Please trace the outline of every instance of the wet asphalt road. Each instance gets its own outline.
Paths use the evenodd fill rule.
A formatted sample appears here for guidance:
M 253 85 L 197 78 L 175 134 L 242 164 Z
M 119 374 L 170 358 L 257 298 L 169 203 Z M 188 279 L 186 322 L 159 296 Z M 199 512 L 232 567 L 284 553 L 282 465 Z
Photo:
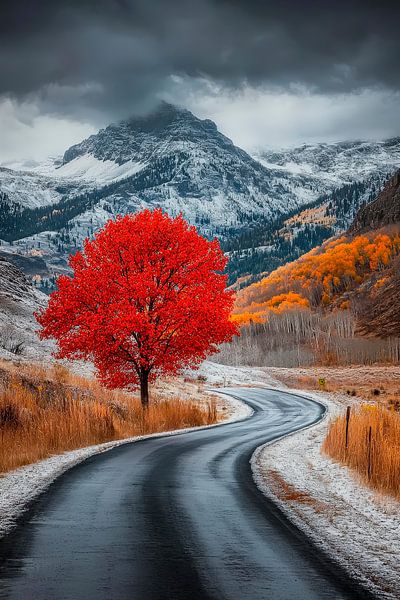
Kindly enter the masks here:
M 120 447 L 87 460 L 60 477 L 36 503 L 15 532 L 0 542 L 0 599 L 67 600 L 262 600 L 307 600 L 367 598 L 367 594 L 361 590 L 335 565 L 314 548 L 257 489 L 253 482 L 249 462 L 255 448 L 266 442 L 319 420 L 325 410 L 318 404 L 298 396 L 272 390 L 230 388 L 230 393 L 247 401 L 254 409 L 254 414 L 244 421 L 193 432 L 146 440 Z

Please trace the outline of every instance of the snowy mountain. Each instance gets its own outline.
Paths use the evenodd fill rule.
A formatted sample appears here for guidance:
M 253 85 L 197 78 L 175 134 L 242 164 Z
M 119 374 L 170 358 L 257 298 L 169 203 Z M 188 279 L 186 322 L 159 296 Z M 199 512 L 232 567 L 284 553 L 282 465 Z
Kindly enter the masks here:
M 290 149 L 280 150 L 265 149 L 254 153 L 254 157 L 277 176 L 291 181 L 294 193 L 305 199 L 304 205 L 315 208 L 327 204 L 326 216 L 334 217 L 334 225 L 337 231 L 344 231 L 350 224 L 359 207 L 373 198 L 386 181 L 400 167 L 400 137 L 388 140 L 372 142 L 360 141 L 349 141 L 340 143 L 305 145 Z
M 329 144 L 325 143 L 310 145 L 303 145 L 295 148 L 280 150 L 266 149 L 254 151 L 254 157 L 270 170 L 275 170 L 285 176 L 304 178 L 312 180 L 315 188 L 319 188 L 320 192 L 339 187 L 345 184 L 363 180 L 377 173 L 388 175 L 394 172 L 400 163 L 400 137 L 388 140 L 375 142 L 353 141 Z
M 293 192 L 290 183 L 285 187 L 261 164 L 235 145 L 219 131 L 213 121 L 197 119 L 190 111 L 162 103 L 157 111 L 146 117 L 126 121 L 110 126 L 67 150 L 62 161 L 48 162 L 42 167 L 34 165 L 31 172 L 13 171 L 8 167 L 0 170 L 0 190 L 3 194 L 0 219 L 0 237 L 9 241 L 41 236 L 43 232 L 67 230 L 73 244 L 80 245 L 83 239 L 113 214 L 135 211 L 144 206 L 160 206 L 173 215 L 182 212 L 189 221 L 197 224 L 204 234 L 223 235 L 256 218 L 272 218 L 301 206 L 305 200 Z
M 58 169 L 58 176 L 79 176 L 92 177 L 96 183 L 115 182 L 112 190 L 108 197 L 117 210 L 122 212 L 142 205 L 161 206 L 174 215 L 181 212 L 192 222 L 209 223 L 211 228 L 236 226 L 251 213 L 267 215 L 296 205 L 295 199 L 290 197 L 279 197 L 267 170 L 218 131 L 216 126 L 211 120 L 200 120 L 187 110 L 164 104 L 157 111 L 148 117 L 126 121 L 108 127 L 65 152 L 62 167 Z
M 4 239 L 3 248 L 10 257 L 16 252 L 25 256 L 29 263 L 32 256 L 46 264 L 48 275 L 42 269 L 36 273 L 46 281 L 67 268 L 66 257 L 81 246 L 84 238 L 90 236 L 112 216 L 136 211 L 143 207 L 161 207 L 174 216 L 180 212 L 206 235 L 219 235 L 228 246 L 237 243 L 244 249 L 270 246 L 270 239 L 264 240 L 266 230 L 273 235 L 284 227 L 287 219 L 300 214 L 305 207 L 320 206 L 337 230 L 345 228 L 359 206 L 400 164 L 400 139 L 379 143 L 354 142 L 308 146 L 282 151 L 263 150 L 252 157 L 221 133 L 212 121 L 199 119 L 187 110 L 164 103 L 150 115 L 113 124 L 66 150 L 63 157 L 42 164 L 24 163 L 0 167 L 0 239 Z M 320 242 L 320 232 L 315 235 L 311 230 L 308 243 Z M 301 216 L 295 227 L 295 234 L 302 231 Z M 246 236 L 255 239 L 244 243 Z

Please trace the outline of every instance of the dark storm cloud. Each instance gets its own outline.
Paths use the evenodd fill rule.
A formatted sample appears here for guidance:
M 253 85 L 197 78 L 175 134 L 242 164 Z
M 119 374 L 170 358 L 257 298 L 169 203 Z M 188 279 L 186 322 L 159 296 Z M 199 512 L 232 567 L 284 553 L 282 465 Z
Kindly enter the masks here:
M 400 89 L 400 38 L 398 30 L 400 11 L 393 2 L 352 0 L 345 2 L 286 0 L 279 1 L 233 0 L 113 0 L 81 1 L 19 0 L 0 8 L 0 94 L 14 96 L 20 101 L 34 96 L 39 98 L 43 111 L 95 119 L 96 114 L 116 117 L 149 108 L 159 94 L 168 89 L 171 74 L 178 74 L 191 78 L 204 77 L 233 89 L 247 83 L 252 86 L 265 85 L 286 88 L 290 85 L 302 85 L 314 91 L 328 94 L 353 91 L 368 87 Z

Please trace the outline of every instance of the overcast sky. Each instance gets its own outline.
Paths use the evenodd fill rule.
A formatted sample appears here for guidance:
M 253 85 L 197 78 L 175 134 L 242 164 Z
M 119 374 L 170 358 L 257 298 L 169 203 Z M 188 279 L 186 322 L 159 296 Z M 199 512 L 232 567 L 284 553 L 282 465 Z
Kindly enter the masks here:
M 353 139 L 382 139 L 400 134 L 400 37 L 398 31 L 400 8 L 391 0 L 305 1 L 301 0 L 112 0 L 19 0 L 0 7 L 0 161 L 31 157 L 39 159 L 61 153 L 69 146 L 113 121 L 151 110 L 162 98 L 187 107 L 197 115 L 215 120 L 221 130 L 242 147 L 287 146 L 307 142 Z

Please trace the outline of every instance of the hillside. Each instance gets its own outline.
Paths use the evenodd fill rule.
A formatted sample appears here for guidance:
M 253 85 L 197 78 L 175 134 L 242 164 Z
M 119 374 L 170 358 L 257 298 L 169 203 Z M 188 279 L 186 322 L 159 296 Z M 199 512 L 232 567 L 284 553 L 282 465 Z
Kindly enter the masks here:
M 349 307 L 350 300 L 356 297 L 357 292 L 365 291 L 367 282 L 371 282 L 379 276 L 393 268 L 393 262 L 400 251 L 400 171 L 389 181 L 375 200 L 359 210 L 351 226 L 345 235 L 335 237 L 296 260 L 279 268 L 266 277 L 239 292 L 237 300 L 237 311 L 243 320 L 253 317 L 260 321 L 268 316 L 269 311 L 282 311 L 297 305 L 313 308 L 324 307 Z
M 253 348 L 256 363 L 284 366 L 315 364 L 342 364 L 398 361 L 400 354 L 400 279 L 399 275 L 400 249 L 400 222 L 397 217 L 399 206 L 399 174 L 397 173 L 373 202 L 360 209 L 352 225 L 345 235 L 335 237 L 297 259 L 277 269 L 259 281 L 238 291 L 234 319 L 245 325 L 252 325 L 237 344 L 237 352 L 242 361 L 246 348 Z M 372 336 L 381 340 L 371 340 Z
M 243 227 L 241 231 L 222 241 L 224 247 L 229 253 L 230 261 L 228 266 L 229 282 L 233 283 L 244 275 L 250 276 L 252 282 L 260 281 L 261 277 L 282 265 L 292 261 L 334 236 L 346 231 L 360 207 L 374 199 L 387 181 L 387 175 L 376 173 L 365 180 L 346 184 L 320 196 L 314 201 L 275 219 L 260 219 Z
M 52 343 L 39 341 L 36 334 L 37 326 L 33 313 L 46 304 L 47 300 L 46 296 L 34 288 L 29 282 L 21 270 L 0 256 L 0 357 L 11 359 L 16 356 L 24 358 L 37 359 L 49 354 L 52 348 Z
M 383 274 L 379 284 L 368 294 L 364 294 L 363 303 L 358 315 L 359 319 L 360 331 L 364 334 L 370 334 L 381 337 L 400 336 L 400 261 L 398 257 Z M 354 234 L 359 231 L 367 231 L 375 227 L 396 226 L 400 223 L 400 172 L 398 172 L 374 202 L 360 210 L 350 231 Z
M 390 180 L 375 200 L 359 210 L 354 221 L 348 232 L 353 234 L 380 228 L 385 226 L 400 223 L 400 171 L 398 171 Z
M 398 258 L 385 273 L 371 293 L 365 295 L 358 314 L 359 332 L 365 335 L 372 335 L 378 337 L 400 337 L 400 277 L 399 273 L 400 267 L 400 262 Z
M 332 144 L 323 143 L 282 150 L 264 149 L 252 154 L 279 179 L 290 182 L 294 190 L 305 199 L 304 208 L 296 209 L 274 219 L 263 219 L 249 224 L 226 242 L 226 247 L 230 252 L 229 274 L 231 283 L 243 275 L 250 275 L 253 282 L 260 280 L 260 274 L 265 274 L 288 262 L 294 260 L 331 237 L 345 232 L 352 222 L 359 208 L 373 200 L 386 182 L 400 165 L 400 141 L 398 137 L 381 142 L 352 141 Z
M 337 307 L 347 309 L 361 287 L 385 271 L 400 252 L 400 236 L 398 230 L 391 232 L 376 231 L 352 237 L 342 236 L 332 240 L 306 254 L 297 260 L 274 271 L 259 282 L 248 287 L 239 292 L 237 300 L 237 311 L 241 319 L 246 320 L 254 319 L 260 321 L 268 317 L 269 312 L 281 312 L 292 308 L 307 307 L 312 309 Z

